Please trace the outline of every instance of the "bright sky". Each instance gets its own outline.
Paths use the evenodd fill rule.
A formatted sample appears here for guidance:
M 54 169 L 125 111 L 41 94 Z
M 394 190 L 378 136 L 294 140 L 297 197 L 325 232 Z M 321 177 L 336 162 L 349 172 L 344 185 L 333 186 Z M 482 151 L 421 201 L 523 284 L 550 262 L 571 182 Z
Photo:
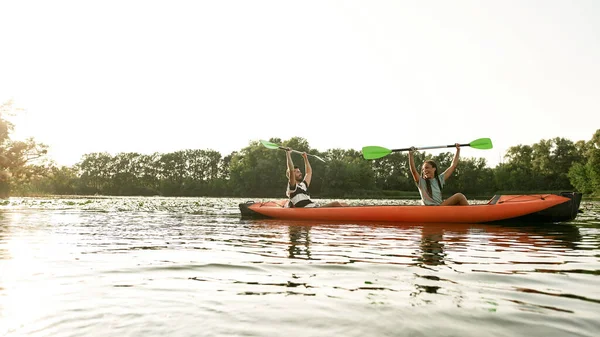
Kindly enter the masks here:
M 118 152 L 164 153 L 187 149 L 214 149 L 226 155 L 258 139 L 303 137 L 318 151 L 336 148 L 360 150 L 366 144 L 392 148 L 467 143 L 486 136 L 493 140 L 494 150 L 463 149 L 462 156 L 485 157 L 493 168 L 509 147 L 561 136 L 573 141 L 590 139 L 600 124 L 600 2 L 593 0 L 581 1 L 524 0 L 504 1 L 299 1 L 146 1 L 0 1 L 0 103 L 13 98 L 16 107 L 25 109 L 16 122 L 16 138 L 30 136 L 50 146 L 50 156 L 60 165 L 74 165 L 87 152 Z

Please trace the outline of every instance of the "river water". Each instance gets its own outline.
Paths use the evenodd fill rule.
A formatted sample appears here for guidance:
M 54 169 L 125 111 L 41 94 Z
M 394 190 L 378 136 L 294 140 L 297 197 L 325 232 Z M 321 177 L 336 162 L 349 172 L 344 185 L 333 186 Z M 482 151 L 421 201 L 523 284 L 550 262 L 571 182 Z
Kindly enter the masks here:
M 597 336 L 600 331 L 600 202 L 583 202 L 577 220 L 566 224 L 536 226 L 459 224 L 437 225 L 403 224 L 340 224 L 241 219 L 237 204 L 247 200 L 228 198 L 142 198 L 91 197 L 85 198 L 12 198 L 0 205 L 0 336 L 406 336 Z M 411 202 L 409 201 L 346 201 L 351 204 Z

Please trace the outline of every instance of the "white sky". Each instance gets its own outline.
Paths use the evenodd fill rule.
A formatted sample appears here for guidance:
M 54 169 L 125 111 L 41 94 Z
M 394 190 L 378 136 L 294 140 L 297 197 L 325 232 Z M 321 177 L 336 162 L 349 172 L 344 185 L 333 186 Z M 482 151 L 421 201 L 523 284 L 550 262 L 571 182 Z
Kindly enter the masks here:
M 50 156 L 61 165 L 73 165 L 90 152 L 169 152 L 187 149 L 214 149 L 225 155 L 247 146 L 253 140 L 301 136 L 319 151 L 336 148 L 360 150 L 364 145 L 377 145 L 391 148 L 465 143 L 487 136 L 494 142 L 494 150 L 463 149 L 464 157 L 484 157 L 494 167 L 509 147 L 561 136 L 573 141 L 589 139 L 600 126 L 600 1 L 503 1 L 268 1 L 145 1 L 0 1 L 0 103 L 13 98 L 16 107 L 25 109 L 16 122 L 16 138 L 30 136 L 50 146 Z

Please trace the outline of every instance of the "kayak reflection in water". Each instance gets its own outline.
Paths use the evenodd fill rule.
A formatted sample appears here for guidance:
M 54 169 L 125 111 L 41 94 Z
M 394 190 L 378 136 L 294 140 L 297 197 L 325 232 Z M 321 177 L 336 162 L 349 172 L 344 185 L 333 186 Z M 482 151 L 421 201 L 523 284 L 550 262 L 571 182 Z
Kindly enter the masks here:
M 469 205 L 465 196 L 461 193 L 456 193 L 444 201 L 442 197 L 442 190 L 446 180 L 450 177 L 458 165 L 460 152 L 460 144 L 456 142 L 456 153 L 453 159 L 451 166 L 444 171 L 441 175 L 438 173 L 437 164 L 432 160 L 427 160 L 423 163 L 420 175 L 415 166 L 413 152 L 416 150 L 413 146 L 409 151 L 409 164 L 412 176 L 420 192 L 422 203 L 425 205 Z
M 287 169 L 286 173 L 288 180 L 286 194 L 291 201 L 287 204 L 291 207 L 303 207 L 307 208 L 312 207 L 331 207 L 348 206 L 347 204 L 336 201 L 323 205 L 322 206 L 312 201 L 308 190 L 312 176 L 312 169 L 305 151 L 301 154 L 304 159 L 305 167 L 305 174 L 304 177 L 298 166 L 294 166 L 291 157 L 292 149 L 286 147 L 287 165 Z M 289 173 L 293 171 L 293 175 Z

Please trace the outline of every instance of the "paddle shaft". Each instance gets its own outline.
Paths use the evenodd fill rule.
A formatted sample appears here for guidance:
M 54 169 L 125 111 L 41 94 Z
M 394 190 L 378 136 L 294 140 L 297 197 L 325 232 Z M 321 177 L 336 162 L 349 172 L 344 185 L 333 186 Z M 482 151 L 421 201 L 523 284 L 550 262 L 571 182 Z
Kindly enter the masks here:
M 259 140 L 263 145 L 264 146 L 270 149 L 281 149 L 286 151 L 289 149 L 286 147 L 284 147 L 274 143 L 267 141 L 263 140 Z M 306 154 L 309 156 L 315 157 L 317 159 L 325 163 L 327 162 L 322 158 L 318 156 L 307 153 Z M 305 152 L 303 152 L 291 149 L 289 151 L 301 154 Z
M 419 150 L 437 149 L 442 148 L 452 148 L 457 146 L 454 144 L 450 145 L 431 146 L 423 147 L 417 147 L 414 149 Z M 412 149 L 410 148 L 402 148 L 400 149 L 393 149 L 390 151 L 394 152 L 409 151 Z M 462 147 L 466 146 L 470 146 L 470 144 L 466 143 L 468 144 L 458 144 Z
M 292 152 L 300 154 L 304 153 L 302 152 L 297 150 L 291 149 L 290 148 L 291 152 Z M 287 148 L 282 146 L 278 146 L 278 148 L 283 150 L 287 151 Z M 312 155 L 307 153 L 307 155 L 312 156 Z
M 327 162 L 324 159 L 318 156 L 307 153 L 306 154 L 309 156 L 315 157 L 317 159 L 323 162 Z M 291 151 L 292 152 L 300 154 L 305 153 L 298 150 L 290 149 Z M 282 146 L 278 146 L 278 148 L 283 150 L 287 151 L 287 148 Z

